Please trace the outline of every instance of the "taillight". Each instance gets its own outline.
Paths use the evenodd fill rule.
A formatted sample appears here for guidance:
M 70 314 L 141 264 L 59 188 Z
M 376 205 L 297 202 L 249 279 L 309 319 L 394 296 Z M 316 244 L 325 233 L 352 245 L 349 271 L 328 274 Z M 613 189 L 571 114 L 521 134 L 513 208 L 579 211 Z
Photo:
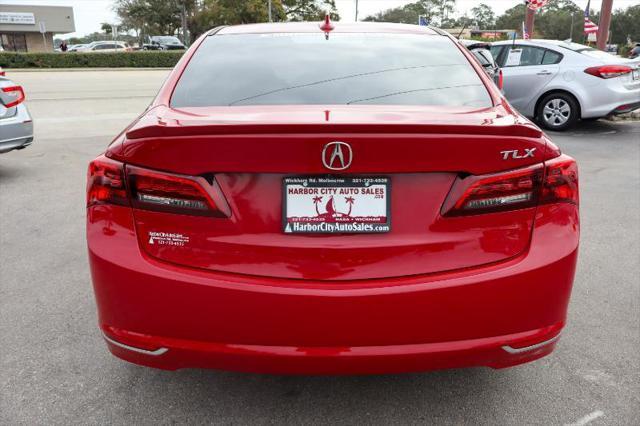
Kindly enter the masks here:
M 447 216 L 455 216 L 494 212 L 528 207 L 536 205 L 543 177 L 543 165 L 534 166 L 498 174 L 464 177 L 456 180 L 443 207 L 443 214 Z
M 129 205 L 127 196 L 123 164 L 108 158 L 102 155 L 91 162 L 88 170 L 87 193 L 87 207 L 99 204 L 107 204 Z
M 503 88 L 504 84 L 504 80 L 503 73 L 502 69 L 499 69 L 498 83 L 498 87 L 501 91 Z
M 8 86 L 10 87 L 5 87 L 1 89 L 3 93 L 2 100 L 5 107 L 8 108 L 14 107 L 24 101 L 25 97 L 24 91 L 21 86 Z
M 468 176 L 456 180 L 442 208 L 442 215 L 447 216 L 459 216 L 490 213 L 533 207 L 541 203 L 547 204 L 565 202 L 578 204 L 578 178 L 576 162 L 568 156 L 563 155 L 545 163 L 501 173 L 477 176 Z
M 579 204 L 578 168 L 576 161 L 566 155 L 562 155 L 554 159 L 545 162 L 545 176 L 540 203 L 547 204 L 565 202 Z
M 632 72 L 632 68 L 628 66 L 622 65 L 606 65 L 602 66 L 591 67 L 584 70 L 585 73 L 601 78 L 606 79 L 613 78 L 628 74 Z
M 208 181 L 204 178 L 199 176 L 186 176 L 154 171 L 132 166 L 127 166 L 126 170 L 129 181 L 133 207 L 141 209 L 159 211 L 171 213 L 221 217 L 229 217 L 231 212 L 229 207 L 215 179 Z
M 212 177 L 211 182 L 201 176 L 186 176 L 154 171 L 138 167 L 126 165 L 102 155 L 90 163 L 88 173 L 87 196 L 87 207 L 99 204 L 113 204 L 130 206 L 140 209 L 172 213 L 219 217 L 230 217 L 231 210 L 216 181 Z

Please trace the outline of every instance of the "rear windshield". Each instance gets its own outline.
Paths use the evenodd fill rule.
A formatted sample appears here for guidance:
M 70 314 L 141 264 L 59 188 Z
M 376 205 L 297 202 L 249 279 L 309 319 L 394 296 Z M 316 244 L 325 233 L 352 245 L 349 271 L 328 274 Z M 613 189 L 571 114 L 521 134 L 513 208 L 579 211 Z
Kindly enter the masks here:
M 358 104 L 381 105 L 431 105 L 488 107 L 492 105 L 490 96 L 479 77 L 466 58 L 450 39 L 440 36 L 396 34 L 331 34 L 328 40 L 321 34 L 246 34 L 209 36 L 195 53 L 177 84 L 172 97 L 171 107 L 271 105 L 341 105 Z
M 591 57 L 596 59 L 607 60 L 611 60 L 616 58 L 610 54 L 591 47 L 576 43 L 569 42 L 565 42 L 557 46 L 559 46 Z
M 175 37 L 165 36 L 155 36 L 151 38 L 153 41 L 157 41 L 163 43 L 173 43 L 175 44 L 180 43 L 179 39 Z

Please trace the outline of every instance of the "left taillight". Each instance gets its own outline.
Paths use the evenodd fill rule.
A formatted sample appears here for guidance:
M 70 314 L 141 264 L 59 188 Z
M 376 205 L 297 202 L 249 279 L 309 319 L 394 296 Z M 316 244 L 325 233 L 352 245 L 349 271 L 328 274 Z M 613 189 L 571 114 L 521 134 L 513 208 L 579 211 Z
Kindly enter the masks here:
M 498 87 L 501 91 L 503 89 L 504 85 L 504 78 L 502 69 L 499 69 L 498 72 L 499 73 L 498 78 Z
M 126 184 L 123 163 L 108 158 L 103 155 L 90 162 L 88 170 L 87 187 L 87 207 L 99 204 L 106 204 L 129 205 L 126 188 Z
M 567 202 L 578 204 L 578 175 L 576 161 L 564 154 L 554 159 L 541 164 L 500 173 L 488 175 L 460 177 L 456 180 L 442 208 L 442 216 L 462 216 L 506 211 L 534 207 L 542 203 L 546 204 Z
M 130 206 L 137 209 L 179 214 L 219 217 L 230 217 L 231 210 L 217 183 L 213 177 L 209 181 L 201 176 L 189 176 L 151 170 L 135 166 L 126 165 L 103 155 L 90 162 L 88 174 L 87 199 L 87 207 L 98 204 L 113 204 Z
M 2 87 L 2 102 L 6 108 L 10 108 L 16 106 L 25 100 L 25 95 L 22 86 L 10 86 L 8 87 Z
M 127 166 L 126 171 L 129 180 L 132 199 L 132 206 L 136 208 L 172 213 L 204 216 L 223 217 L 230 217 L 231 212 L 220 188 L 214 178 L 208 180 L 201 176 L 188 176 L 150 170 L 132 166 Z

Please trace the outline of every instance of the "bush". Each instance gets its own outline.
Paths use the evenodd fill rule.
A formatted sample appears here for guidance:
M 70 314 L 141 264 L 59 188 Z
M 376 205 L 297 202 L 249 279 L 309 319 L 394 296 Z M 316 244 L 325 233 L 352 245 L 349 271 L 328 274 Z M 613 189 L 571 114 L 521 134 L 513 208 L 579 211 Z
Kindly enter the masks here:
M 135 68 L 174 67 L 185 51 L 136 51 L 134 52 L 109 52 L 81 53 L 77 52 L 61 53 L 26 53 L 0 52 L 0 67 L 7 68 L 112 68 L 131 67 Z

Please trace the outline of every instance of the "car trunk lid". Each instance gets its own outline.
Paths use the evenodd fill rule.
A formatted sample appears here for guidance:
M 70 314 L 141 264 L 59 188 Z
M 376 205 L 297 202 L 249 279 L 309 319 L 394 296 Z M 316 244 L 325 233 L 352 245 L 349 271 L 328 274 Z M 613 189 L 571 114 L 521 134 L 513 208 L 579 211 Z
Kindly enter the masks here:
M 329 281 L 375 279 L 449 271 L 502 261 L 521 254 L 528 245 L 536 208 L 460 217 L 444 217 L 440 209 L 458 176 L 489 174 L 543 162 L 546 154 L 546 140 L 537 128 L 502 107 L 478 111 L 459 109 L 445 111 L 384 106 L 380 107 L 298 107 L 294 113 L 286 107 L 264 107 L 194 108 L 177 111 L 160 107 L 150 111 L 129 129 L 124 139 L 111 145 L 108 155 L 131 165 L 175 174 L 204 177 L 219 189 L 229 206 L 229 218 L 219 218 L 135 209 L 134 213 L 140 245 L 151 256 L 171 263 L 213 271 L 278 278 Z M 283 182 L 288 177 L 360 178 L 383 178 L 389 181 L 388 212 L 392 228 L 386 233 L 287 234 L 283 226 Z M 336 141 L 348 144 L 354 154 L 349 168 L 341 171 L 328 170 L 322 159 L 324 147 Z M 327 198 L 317 208 L 328 210 Z

